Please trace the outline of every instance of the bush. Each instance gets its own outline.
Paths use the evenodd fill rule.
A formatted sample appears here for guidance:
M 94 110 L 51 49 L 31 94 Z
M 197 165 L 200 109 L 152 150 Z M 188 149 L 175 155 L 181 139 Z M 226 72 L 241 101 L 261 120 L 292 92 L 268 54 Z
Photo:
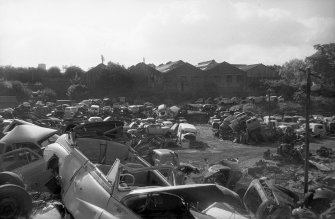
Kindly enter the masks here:
M 28 100 L 31 94 L 31 90 L 25 87 L 22 82 L 18 81 L 11 81 L 3 80 L 1 81 L 0 82 L 0 91 L 1 95 L 16 96 L 17 100 L 21 102 L 22 101 Z

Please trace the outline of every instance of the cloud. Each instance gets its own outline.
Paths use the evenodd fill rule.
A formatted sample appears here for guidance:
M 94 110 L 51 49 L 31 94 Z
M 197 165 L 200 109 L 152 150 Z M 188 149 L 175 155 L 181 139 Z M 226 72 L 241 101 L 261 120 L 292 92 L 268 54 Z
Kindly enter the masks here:
M 321 2 L 306 0 L 287 1 L 261 0 L 246 1 L 240 0 L 213 0 L 209 1 L 201 0 L 148 0 L 138 1 L 134 0 L 116 1 L 111 0 L 83 1 L 66 0 L 52 1 L 48 0 L 16 1 L 3 0 L 0 5 L 0 64 L 29 65 L 35 66 L 40 62 L 45 62 L 50 65 L 75 64 L 88 68 L 97 63 L 101 53 L 109 60 L 129 66 L 138 62 L 144 57 L 150 62 L 158 63 L 181 59 L 194 64 L 202 60 L 215 58 L 219 61 L 229 61 L 239 63 L 263 62 L 270 64 L 280 64 L 293 58 L 303 58 L 313 53 L 313 45 L 319 43 L 328 43 L 334 40 L 335 26 L 334 14 L 329 7 L 335 6 L 334 2 L 325 0 Z

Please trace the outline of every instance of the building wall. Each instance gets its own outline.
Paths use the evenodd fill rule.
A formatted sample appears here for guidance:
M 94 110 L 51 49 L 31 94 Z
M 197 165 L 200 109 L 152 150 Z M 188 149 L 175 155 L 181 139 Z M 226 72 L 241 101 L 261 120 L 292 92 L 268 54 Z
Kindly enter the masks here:
M 278 73 L 273 70 L 269 68 L 264 65 L 259 65 L 253 68 L 248 70 L 247 73 L 247 77 L 254 80 L 255 79 L 260 79 L 258 80 L 265 79 L 275 79 L 279 78 L 279 77 Z
M 202 86 L 203 76 L 202 74 L 203 72 L 195 67 L 190 65 L 191 64 L 186 64 L 184 65 L 179 67 L 169 72 L 165 73 L 163 73 L 164 80 L 163 85 L 164 83 L 164 90 L 169 91 L 173 91 L 173 92 L 177 91 L 182 94 L 195 94 L 196 90 L 199 89 L 199 86 Z

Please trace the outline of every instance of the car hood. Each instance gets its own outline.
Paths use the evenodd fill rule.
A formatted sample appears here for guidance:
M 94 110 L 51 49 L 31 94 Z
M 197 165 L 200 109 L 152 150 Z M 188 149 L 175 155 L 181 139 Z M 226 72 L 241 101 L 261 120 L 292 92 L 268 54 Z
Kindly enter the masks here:
M 190 203 L 200 203 L 199 207 L 203 210 L 215 202 L 219 202 L 228 203 L 243 211 L 244 207 L 238 195 L 230 190 L 226 188 L 219 185 L 211 184 L 196 184 L 192 185 L 183 185 L 162 187 L 148 188 L 140 189 L 136 189 L 130 192 L 126 197 L 130 195 L 146 194 L 153 193 L 162 192 L 174 194 L 179 196 L 183 198 L 185 202 Z

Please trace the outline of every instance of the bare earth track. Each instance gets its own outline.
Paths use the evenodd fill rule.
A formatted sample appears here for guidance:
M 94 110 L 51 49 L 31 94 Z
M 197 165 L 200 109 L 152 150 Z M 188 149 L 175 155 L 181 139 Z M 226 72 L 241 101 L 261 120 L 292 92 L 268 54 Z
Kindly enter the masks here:
M 271 153 L 275 153 L 277 149 L 278 144 L 274 143 L 264 143 L 260 145 L 249 145 L 233 143 L 234 142 L 219 139 L 214 136 L 210 125 L 206 124 L 195 125 L 199 132 L 197 138 L 205 147 L 198 149 L 190 149 L 178 150 L 179 158 L 184 162 L 188 162 L 203 169 L 205 165 L 205 159 L 208 159 L 208 163 L 214 163 L 225 158 L 238 158 L 240 162 L 240 166 L 245 170 L 250 167 L 254 167 L 256 162 L 260 160 L 264 160 L 263 155 L 264 152 L 269 149 Z M 280 171 L 275 172 L 269 171 L 265 171 L 260 175 L 266 176 L 273 180 L 277 183 L 290 188 L 290 189 L 302 194 L 303 190 L 304 174 L 304 166 L 301 164 L 280 164 L 277 162 L 272 162 L 279 167 Z M 309 184 L 312 186 L 316 184 L 317 181 L 322 183 L 322 178 L 335 175 L 335 159 L 332 159 L 331 162 L 327 162 L 327 166 L 331 168 L 333 171 L 323 172 L 314 168 L 310 168 L 309 178 L 310 178 Z M 310 152 L 315 154 L 316 150 L 322 146 L 335 149 L 335 136 L 329 136 L 322 139 L 311 139 Z

